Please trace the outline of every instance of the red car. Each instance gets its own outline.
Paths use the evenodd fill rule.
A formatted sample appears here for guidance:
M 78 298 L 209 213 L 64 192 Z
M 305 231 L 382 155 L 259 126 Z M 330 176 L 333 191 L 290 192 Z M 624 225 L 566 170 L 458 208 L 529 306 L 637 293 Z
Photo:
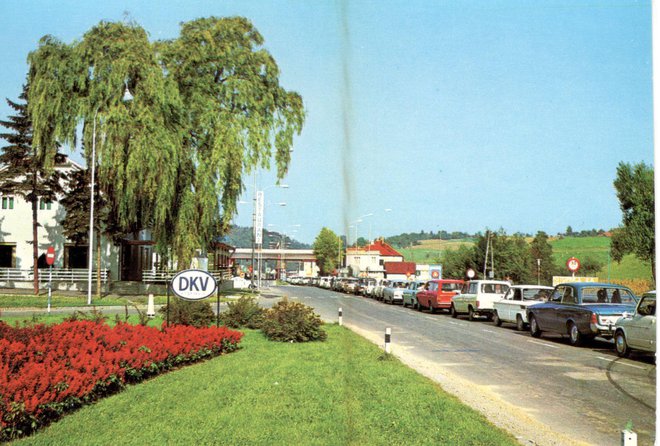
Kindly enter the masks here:
M 437 309 L 442 309 L 449 310 L 451 306 L 453 296 L 459 293 L 464 283 L 464 280 L 444 279 L 432 280 L 427 283 L 423 290 L 417 291 L 418 310 L 428 309 L 432 314 Z

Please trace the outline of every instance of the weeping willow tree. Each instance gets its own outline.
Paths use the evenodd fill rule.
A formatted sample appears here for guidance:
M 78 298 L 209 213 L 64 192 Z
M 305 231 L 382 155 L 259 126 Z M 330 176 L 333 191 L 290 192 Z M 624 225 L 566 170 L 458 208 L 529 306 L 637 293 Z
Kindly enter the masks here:
M 206 18 L 183 23 L 179 38 L 152 43 L 143 29 L 135 23 L 100 23 L 88 31 L 80 41 L 66 44 L 51 36 L 42 38 L 37 49 L 29 55 L 30 73 L 29 112 L 33 122 L 33 143 L 44 156 L 58 143 L 76 147 L 77 129 L 82 126 L 82 144 L 88 164 L 97 163 L 99 185 L 108 203 L 114 226 L 128 233 L 149 227 L 161 255 L 175 254 L 180 268 L 188 265 L 196 249 L 205 249 L 213 239 L 227 230 L 244 186 L 243 177 L 257 167 L 269 168 L 274 158 L 279 180 L 286 174 L 294 135 L 300 133 L 304 120 L 302 97 L 279 86 L 279 69 L 271 55 L 263 47 L 263 38 L 248 20 L 241 18 Z M 121 101 L 126 87 L 133 94 L 132 102 Z M 96 160 L 91 159 L 93 145 L 96 149 Z

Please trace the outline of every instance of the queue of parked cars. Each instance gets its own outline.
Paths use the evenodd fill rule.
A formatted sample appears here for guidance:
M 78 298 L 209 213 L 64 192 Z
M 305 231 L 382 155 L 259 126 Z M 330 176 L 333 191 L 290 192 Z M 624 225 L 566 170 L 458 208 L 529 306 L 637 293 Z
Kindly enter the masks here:
M 506 281 L 438 279 L 423 281 L 364 278 L 322 277 L 314 280 L 295 278 L 290 279 L 291 284 L 314 285 L 341 292 L 357 294 L 390 304 L 400 304 L 420 311 L 427 310 L 431 313 L 441 310 L 448 311 L 454 319 L 464 314 L 471 321 L 481 317 L 497 325 L 514 324 L 517 330 L 529 330 L 533 337 L 541 337 L 545 333 L 553 333 L 567 336 L 570 344 L 577 346 L 596 337 L 613 340 L 618 356 L 627 357 L 633 351 L 652 353 L 656 351 L 656 337 L 655 320 L 656 291 L 649 291 L 639 298 L 628 287 L 607 283 L 581 282 L 562 283 L 554 287 L 535 285 L 513 285 Z

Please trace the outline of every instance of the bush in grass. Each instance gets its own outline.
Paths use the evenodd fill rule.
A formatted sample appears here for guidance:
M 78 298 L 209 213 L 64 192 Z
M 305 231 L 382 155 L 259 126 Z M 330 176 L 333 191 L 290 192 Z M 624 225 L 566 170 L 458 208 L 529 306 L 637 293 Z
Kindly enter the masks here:
M 215 316 L 210 304 L 207 302 L 197 301 L 191 302 L 176 298 L 169 301 L 169 324 L 185 325 L 197 327 L 204 327 L 208 326 L 215 321 Z M 168 305 L 164 305 L 159 311 L 165 320 L 167 317 Z
M 253 297 L 243 296 L 236 301 L 228 304 L 228 309 L 220 315 L 220 319 L 223 324 L 232 328 L 240 328 L 245 327 L 253 329 L 261 327 L 263 321 L 264 311 Z
M 325 340 L 327 336 L 326 332 L 322 328 L 323 323 L 318 315 L 314 312 L 312 308 L 303 304 L 289 301 L 284 299 L 265 312 L 262 327 L 262 331 L 270 340 L 286 342 L 290 341 L 295 342 L 304 342 L 318 340 Z

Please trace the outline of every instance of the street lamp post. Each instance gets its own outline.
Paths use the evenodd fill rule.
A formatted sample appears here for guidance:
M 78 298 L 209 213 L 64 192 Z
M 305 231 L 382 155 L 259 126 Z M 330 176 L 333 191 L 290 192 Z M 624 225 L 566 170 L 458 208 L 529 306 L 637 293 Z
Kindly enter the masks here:
M 97 107 L 94 114 L 93 121 L 92 150 L 91 162 L 90 207 L 89 239 L 88 262 L 88 289 L 87 304 L 92 305 L 92 280 L 93 258 L 93 243 L 94 221 L 94 204 L 95 182 L 96 147 L 96 134 L 97 118 L 99 107 Z M 128 88 L 127 82 L 125 85 L 125 90 L 122 99 L 123 102 L 129 102 L 133 100 L 133 96 Z M 101 273 L 97 270 L 97 274 Z
M 255 173 L 254 186 L 255 193 L 253 215 L 253 239 L 251 261 L 252 268 L 251 281 L 252 288 L 255 287 L 254 283 L 255 267 L 254 269 L 255 255 L 255 250 L 258 249 L 257 258 L 257 269 L 259 274 L 257 277 L 257 283 L 256 287 L 259 288 L 261 284 L 261 255 L 262 237 L 261 232 L 263 229 L 263 219 L 264 191 L 272 187 L 277 187 L 287 189 L 289 186 L 285 184 L 278 184 L 272 185 L 260 190 L 257 190 L 256 185 L 256 175 Z M 286 206 L 286 202 L 279 202 L 278 206 Z

